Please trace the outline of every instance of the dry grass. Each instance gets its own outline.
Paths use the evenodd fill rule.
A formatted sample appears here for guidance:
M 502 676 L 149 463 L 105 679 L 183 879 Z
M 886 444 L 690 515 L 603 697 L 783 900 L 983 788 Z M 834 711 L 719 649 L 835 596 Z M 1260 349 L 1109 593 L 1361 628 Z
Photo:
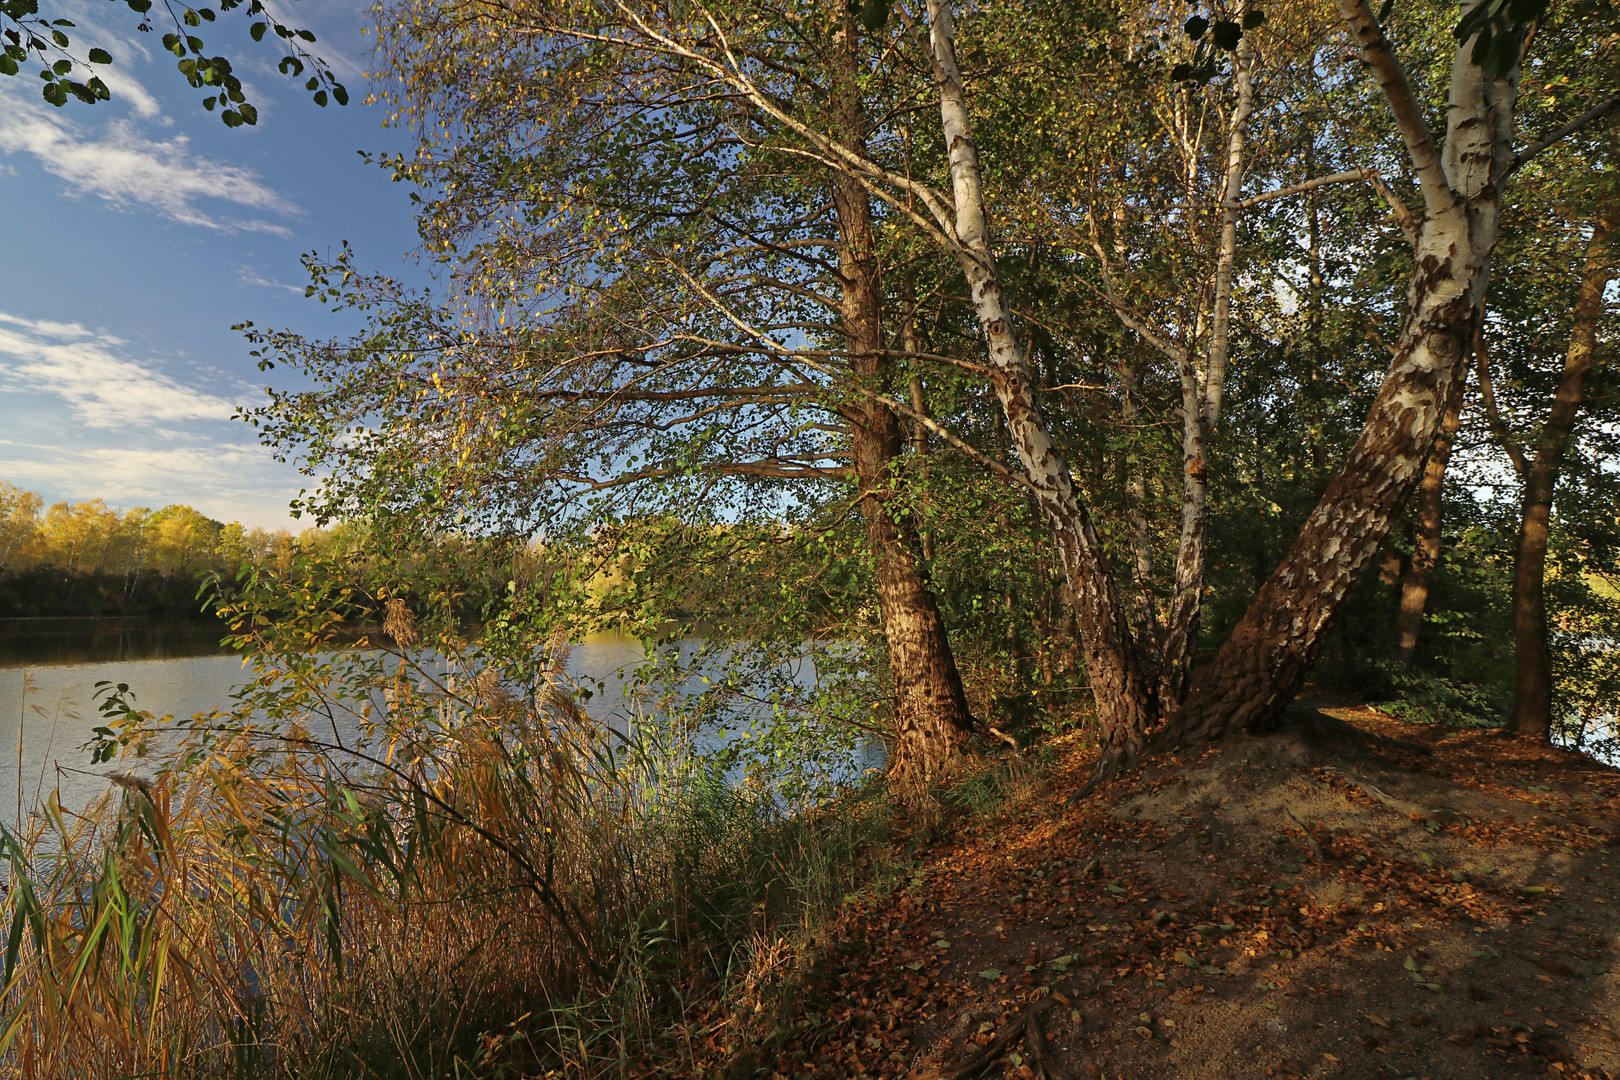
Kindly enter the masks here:
M 49 803 L 28 835 L 2 838 L 9 879 L 0 931 L 6 933 L 0 1075 L 34 1078 L 628 1075 L 649 1052 L 678 1057 L 695 964 L 716 967 L 705 1011 L 729 994 L 738 1015 L 761 1012 L 787 961 L 783 935 L 841 899 L 837 846 L 772 812 L 768 801 L 643 746 L 627 747 L 581 713 L 555 678 L 515 690 L 470 664 L 422 668 L 403 653 L 374 662 L 294 652 L 260 654 L 258 681 L 233 713 L 196 719 L 150 780 L 126 776 L 82 816 Z M 107 744 L 141 745 L 153 719 L 128 708 L 108 729 Z M 338 739 L 340 713 L 364 739 Z

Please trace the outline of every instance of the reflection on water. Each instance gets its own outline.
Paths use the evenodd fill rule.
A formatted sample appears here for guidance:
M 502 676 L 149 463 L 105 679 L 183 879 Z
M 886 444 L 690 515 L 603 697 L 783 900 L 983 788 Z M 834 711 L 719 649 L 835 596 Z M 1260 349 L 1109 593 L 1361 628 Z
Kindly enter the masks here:
M 231 652 L 220 644 L 223 633 L 222 623 L 212 619 L 66 618 L 35 618 L 27 619 L 0 619 L 0 669 L 53 665 L 78 665 L 117 661 L 140 661 L 227 655 Z
M 136 705 L 157 715 L 187 716 L 229 704 L 232 690 L 247 679 L 240 656 L 231 655 L 173 656 L 179 645 L 168 644 L 168 658 L 67 663 L 33 667 L 16 666 L 9 656 L 0 668 L 0 822 L 16 821 L 19 797 L 24 814 L 38 803 L 38 796 L 58 788 L 64 809 L 79 810 L 106 789 L 105 773 L 130 770 L 130 762 L 114 762 L 92 767 L 88 751 L 80 749 L 100 721 L 93 696 L 97 681 L 125 682 L 137 691 Z
M 232 692 L 250 678 L 241 658 L 219 645 L 222 629 L 216 622 L 125 619 L 0 619 L 0 823 L 11 823 L 38 804 L 38 796 L 56 789 L 66 810 L 80 810 L 107 788 L 106 773 L 131 770 L 129 760 L 91 767 L 88 751 L 80 749 L 100 722 L 94 687 L 100 681 L 129 684 L 137 707 L 158 716 L 187 717 L 230 705 Z M 573 645 L 567 664 L 568 675 L 597 691 L 585 704 L 586 712 L 623 732 L 628 725 L 622 675 L 645 661 L 639 642 L 621 635 L 602 634 Z

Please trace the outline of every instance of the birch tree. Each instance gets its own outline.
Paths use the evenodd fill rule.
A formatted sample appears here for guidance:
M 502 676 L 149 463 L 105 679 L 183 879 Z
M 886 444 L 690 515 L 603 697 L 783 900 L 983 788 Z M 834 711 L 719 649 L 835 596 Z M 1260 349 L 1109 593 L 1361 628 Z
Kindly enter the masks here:
M 1296 692 L 1321 645 L 1323 633 L 1339 613 L 1418 481 L 1464 370 L 1489 278 L 1503 187 L 1521 164 L 1615 108 L 1601 101 L 1584 115 L 1522 148 L 1514 123 L 1521 55 L 1531 27 L 1497 5 L 1465 4 L 1451 56 L 1443 134 L 1435 136 L 1392 43 L 1375 13 L 1362 0 L 1339 0 L 1340 12 L 1371 78 L 1378 85 L 1403 144 L 1421 200 L 1411 235 L 1414 267 L 1393 359 L 1360 436 L 1295 542 L 1211 666 L 1198 674 L 1188 701 L 1167 732 L 1167 738 L 1210 738 L 1229 730 L 1259 730 L 1274 722 Z

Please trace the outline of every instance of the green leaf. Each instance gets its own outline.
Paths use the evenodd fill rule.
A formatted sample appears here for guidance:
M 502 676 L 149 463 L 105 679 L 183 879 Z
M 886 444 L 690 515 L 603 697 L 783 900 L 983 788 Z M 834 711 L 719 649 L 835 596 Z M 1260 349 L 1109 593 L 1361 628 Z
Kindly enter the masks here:
M 104 65 L 112 63 L 112 55 L 105 50 L 100 48 L 91 48 L 88 53 L 88 61 L 93 64 Z
M 1262 10 L 1255 9 L 1250 11 L 1245 14 L 1242 20 L 1242 26 L 1244 30 L 1251 30 L 1265 23 L 1267 19 L 1266 13 Z M 1392 2 L 1392 0 L 1386 0 L 1386 2 Z
M 1188 19 L 1184 25 L 1184 31 L 1189 38 L 1196 41 L 1202 38 L 1209 26 L 1209 20 L 1203 17 L 1195 15 Z
M 886 26 L 890 12 L 889 5 L 889 0 L 864 0 L 861 9 L 861 22 L 866 31 L 873 32 L 881 30 Z
M 1229 20 L 1221 20 L 1214 24 L 1211 35 L 1212 41 L 1216 48 L 1229 52 L 1235 50 L 1242 36 L 1242 30 L 1237 22 Z
M 999 969 L 993 968 L 988 968 L 977 973 L 984 979 L 992 981 L 1001 977 L 1002 973 Z
M 263 22 L 255 22 L 250 27 L 250 37 L 256 42 L 262 40 L 267 28 L 267 24 Z
M 339 83 L 335 83 L 332 88 L 332 95 L 334 99 L 339 106 L 346 106 L 349 100 L 349 96 L 345 87 Z
M 1383 24 L 1388 20 L 1393 10 L 1395 0 L 1384 0 L 1377 15 L 1378 23 Z
M 325 90 L 319 90 L 312 97 L 313 102 L 321 107 L 327 106 L 327 94 Z

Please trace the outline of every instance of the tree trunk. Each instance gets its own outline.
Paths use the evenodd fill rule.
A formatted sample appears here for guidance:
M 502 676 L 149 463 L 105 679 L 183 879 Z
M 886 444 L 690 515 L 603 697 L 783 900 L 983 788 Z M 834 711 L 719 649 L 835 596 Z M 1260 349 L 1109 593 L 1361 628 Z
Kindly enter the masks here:
M 973 732 L 973 720 L 937 605 L 919 564 L 918 539 L 908 518 L 891 510 L 890 503 L 902 455 L 903 437 L 898 415 L 884 403 L 867 396 L 843 410 L 851 431 L 853 464 L 893 679 L 896 738 L 890 762 L 891 775 L 926 778 L 962 748 Z M 894 374 L 883 336 L 881 282 L 869 193 L 857 180 L 839 171 L 832 175 L 832 195 L 839 226 L 840 322 L 854 376 L 875 390 L 887 390 Z M 851 146 L 864 147 L 864 118 L 855 80 L 853 18 L 834 52 L 841 69 L 834 76 L 842 135 Z
M 993 383 L 1030 493 L 1048 520 L 1079 622 L 1088 678 L 1093 693 L 1104 763 L 1135 755 L 1158 718 L 1155 695 L 1140 669 L 1124 610 L 1088 512 L 1078 500 L 1069 467 L 1059 451 L 1037 398 L 1028 362 L 1013 329 L 990 244 L 980 169 L 954 47 L 954 26 L 948 0 L 928 0 L 929 44 L 940 95 L 941 121 L 954 197 L 953 251 L 963 271 L 987 344 Z
M 1233 74 L 1238 94 L 1228 131 L 1227 157 L 1220 197 L 1221 225 L 1218 241 L 1214 303 L 1209 352 L 1201 380 L 1191 348 L 1185 351 L 1180 364 L 1183 406 L 1183 483 L 1182 518 L 1173 592 L 1166 627 L 1159 690 L 1160 705 L 1169 710 L 1180 704 L 1186 692 L 1199 642 L 1207 547 L 1209 440 L 1220 419 L 1225 371 L 1230 356 L 1231 300 L 1235 279 L 1237 227 L 1241 211 L 1239 201 L 1245 173 L 1245 136 L 1254 101 L 1248 41 L 1242 38 L 1233 53 Z
M 1521 519 L 1514 566 L 1513 601 L 1515 640 L 1515 696 L 1513 726 L 1516 733 L 1544 740 L 1550 739 L 1553 719 L 1552 677 L 1543 589 L 1552 504 L 1564 454 L 1584 396 L 1585 380 L 1594 363 L 1596 331 L 1602 310 L 1603 294 L 1613 273 L 1612 229 L 1614 215 L 1603 213 L 1595 220 L 1589 244 L 1564 369 L 1547 419 L 1542 428 L 1524 480 Z
M 1398 655 L 1402 664 L 1409 664 L 1414 652 L 1441 546 L 1441 536 L 1444 478 L 1456 434 L 1460 426 L 1466 379 L 1459 379 L 1455 385 L 1455 391 L 1441 424 L 1440 432 L 1419 484 L 1416 509 L 1417 527 L 1411 563 L 1403 580 L 1397 625 Z
M 1230 730 L 1264 730 L 1279 717 L 1303 681 L 1330 627 L 1418 482 L 1434 444 L 1455 383 L 1462 378 L 1478 311 L 1488 283 L 1490 256 L 1497 236 L 1500 187 L 1511 161 L 1517 69 L 1491 80 L 1470 60 L 1475 37 L 1457 44 L 1451 74 L 1445 143 L 1439 152 L 1391 47 L 1365 0 L 1339 0 L 1340 10 L 1360 47 L 1363 61 L 1383 91 L 1406 144 L 1424 200 L 1424 214 L 1414 237 L 1414 268 L 1394 359 L 1358 440 L 1280 565 L 1275 569 L 1212 665 L 1197 672 L 1189 698 L 1164 735 L 1164 742 L 1211 738 Z

